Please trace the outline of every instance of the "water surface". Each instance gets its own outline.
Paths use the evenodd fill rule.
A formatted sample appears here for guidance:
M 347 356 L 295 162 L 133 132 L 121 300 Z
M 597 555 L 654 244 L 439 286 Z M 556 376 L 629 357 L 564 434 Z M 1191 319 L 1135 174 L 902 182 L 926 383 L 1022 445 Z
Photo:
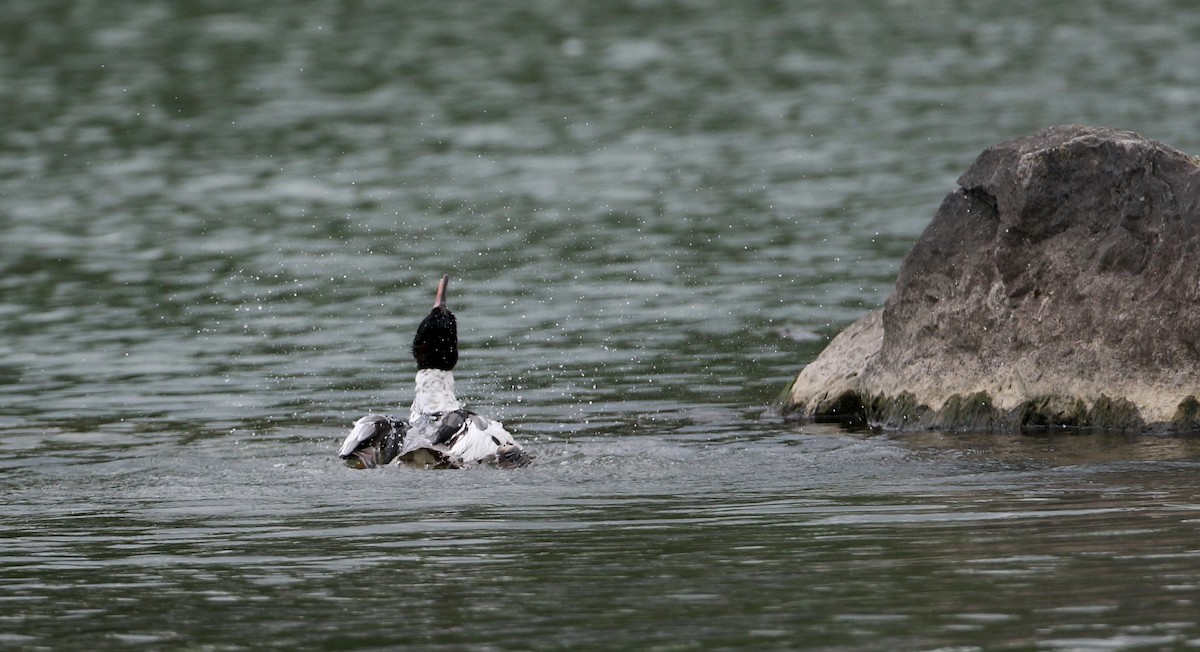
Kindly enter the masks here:
M 766 408 L 836 331 L 886 299 L 900 261 L 947 191 L 985 145 L 1061 122 L 1122 126 L 1196 153 L 1200 16 L 1174 1 L 1079 6 L 1041 2 L 918 3 L 526 2 L 295 2 L 277 6 L 216 2 L 11 2 L 0 19 L 0 647 L 66 648 L 758 649 L 1176 649 L 1200 646 L 1200 442 L 1058 432 L 1035 438 L 935 433 L 901 436 L 781 422 Z M 539 458 L 518 472 L 350 471 L 331 457 L 350 422 L 365 411 L 405 411 L 413 371 L 407 348 L 440 274 L 449 273 L 462 342 L 459 389 L 479 411 L 502 418 Z

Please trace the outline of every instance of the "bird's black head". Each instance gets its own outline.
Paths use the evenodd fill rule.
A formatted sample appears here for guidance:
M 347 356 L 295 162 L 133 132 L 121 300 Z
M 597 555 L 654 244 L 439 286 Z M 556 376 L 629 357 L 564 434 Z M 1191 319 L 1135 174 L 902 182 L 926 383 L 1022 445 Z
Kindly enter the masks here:
M 449 278 L 447 274 L 439 282 L 437 294 L 433 308 L 419 325 L 412 346 L 412 352 L 419 369 L 429 369 L 452 370 L 456 364 L 458 359 L 456 318 L 446 305 L 446 292 Z

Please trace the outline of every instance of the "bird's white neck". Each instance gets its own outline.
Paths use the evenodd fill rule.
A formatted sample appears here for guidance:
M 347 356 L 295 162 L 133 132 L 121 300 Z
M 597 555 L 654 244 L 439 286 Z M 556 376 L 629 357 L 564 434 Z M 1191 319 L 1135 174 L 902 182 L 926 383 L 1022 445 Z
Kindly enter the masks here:
M 410 411 L 410 422 L 423 414 L 451 412 L 463 408 L 462 403 L 456 398 L 454 378 L 452 371 L 432 369 L 422 369 L 417 372 L 415 383 L 415 395 Z

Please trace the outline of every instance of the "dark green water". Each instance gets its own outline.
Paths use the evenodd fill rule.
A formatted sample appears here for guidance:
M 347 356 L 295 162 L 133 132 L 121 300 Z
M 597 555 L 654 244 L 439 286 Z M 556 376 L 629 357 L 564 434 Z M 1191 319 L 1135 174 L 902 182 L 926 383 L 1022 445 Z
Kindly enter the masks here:
M 859 433 L 784 423 L 764 411 L 832 333 L 885 300 L 900 261 L 954 181 L 984 146 L 1055 123 L 1080 122 L 1133 129 L 1191 152 L 1200 152 L 1200 13 L 1184 2 L 609 2 L 9 2 L 0 13 L 0 647 L 59 649 L 818 649 L 1186 649 L 1200 646 L 1200 441 L 1096 435 L 1025 437 Z M 413 369 L 406 348 L 440 274 L 449 273 L 463 342 L 459 388 L 479 411 L 501 417 L 540 459 L 519 472 L 349 471 L 331 457 L 351 420 L 369 410 L 405 411 Z

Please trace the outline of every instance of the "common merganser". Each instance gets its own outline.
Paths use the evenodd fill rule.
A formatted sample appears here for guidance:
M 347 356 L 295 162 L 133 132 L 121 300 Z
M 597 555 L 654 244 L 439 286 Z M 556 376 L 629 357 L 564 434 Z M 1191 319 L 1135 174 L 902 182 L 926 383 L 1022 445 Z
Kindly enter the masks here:
M 415 384 L 415 394 L 407 421 L 386 415 L 370 414 L 359 419 L 339 449 L 339 456 L 358 468 L 370 468 L 381 465 L 402 463 L 421 467 L 454 468 L 483 463 L 494 463 L 503 468 L 514 468 L 526 465 L 532 460 L 499 421 L 485 419 L 464 406 L 456 397 L 453 372 L 458 359 L 456 318 L 447 306 L 446 297 L 449 278 L 448 274 L 440 280 L 432 310 L 419 325 L 411 348 L 418 367 Z

